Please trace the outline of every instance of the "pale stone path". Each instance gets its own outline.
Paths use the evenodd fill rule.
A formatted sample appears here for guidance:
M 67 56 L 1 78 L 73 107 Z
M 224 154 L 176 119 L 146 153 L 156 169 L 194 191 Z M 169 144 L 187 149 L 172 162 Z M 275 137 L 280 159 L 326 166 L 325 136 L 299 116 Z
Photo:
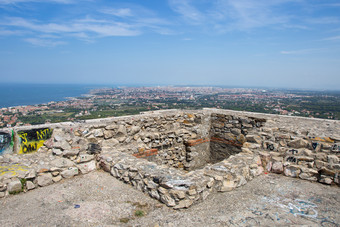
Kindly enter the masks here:
M 131 187 L 115 179 L 107 173 L 97 171 L 52 185 L 14 196 L 10 196 L 0 200 L 0 226 L 145 226 L 295 226 L 305 225 L 310 226 L 340 226 L 340 188 L 336 186 L 330 186 L 285 177 L 273 174 L 261 175 L 245 185 L 231 192 L 213 194 L 204 201 L 185 210 L 176 211 L 163 205 Z M 141 218 L 134 215 L 136 211 L 143 215 Z

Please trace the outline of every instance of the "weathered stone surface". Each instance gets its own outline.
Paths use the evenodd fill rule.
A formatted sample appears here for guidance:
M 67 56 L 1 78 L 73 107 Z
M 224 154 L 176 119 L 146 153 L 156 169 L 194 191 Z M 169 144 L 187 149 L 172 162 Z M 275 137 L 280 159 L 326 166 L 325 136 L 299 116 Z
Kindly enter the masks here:
M 247 135 L 246 138 L 247 141 L 253 143 L 261 144 L 262 140 L 260 136 L 256 135 Z
M 188 199 L 183 200 L 179 201 L 178 205 L 175 206 L 174 209 L 181 209 L 190 207 L 193 203 L 193 201 Z
M 293 140 L 289 142 L 288 141 L 288 146 L 295 148 L 304 148 L 308 147 L 309 143 L 309 142 L 303 139 L 299 138 L 294 140 Z
M 79 171 L 77 167 L 69 167 L 68 169 L 61 172 L 61 176 L 64 178 L 72 178 L 74 176 L 79 174 Z
M 172 207 L 176 205 L 175 200 L 168 194 L 161 194 L 160 196 L 160 200 L 165 204 L 170 207 Z
M 232 180 L 224 180 L 222 183 L 221 187 L 217 190 L 221 192 L 225 192 L 232 191 L 235 187 L 236 189 L 237 184 Z
M 94 155 L 83 154 L 79 156 L 77 160 L 77 164 L 78 163 L 88 162 L 94 159 Z
M 298 177 L 301 171 L 299 167 L 300 166 L 293 165 L 288 166 L 284 167 L 284 174 L 285 176 L 294 177 L 294 178 Z
M 78 164 L 77 166 L 82 174 L 85 174 L 90 172 L 96 170 L 96 164 L 94 160 L 92 160 L 92 161 L 84 163 Z
M 32 181 L 28 181 L 27 180 L 26 185 L 27 190 L 31 190 L 37 187 L 35 185 Z
M 9 193 L 17 193 L 22 191 L 22 185 L 20 180 L 16 178 L 10 182 L 7 186 L 7 189 Z
M 134 135 L 140 131 L 142 129 L 138 126 L 132 126 L 131 130 L 130 134 L 131 132 L 131 135 Z
M 51 161 L 51 166 L 55 167 L 62 168 L 70 167 L 75 165 L 71 160 L 64 158 L 58 158 L 56 159 Z
M 52 178 L 53 182 L 58 182 L 62 180 L 62 179 L 61 175 L 58 175 Z
M 103 130 L 101 129 L 97 129 L 93 130 L 93 136 L 96 137 L 103 137 L 104 135 Z
M 105 130 L 104 133 L 104 137 L 105 139 L 109 139 L 113 137 L 114 133 L 114 131 L 112 130 Z
M 69 150 L 64 150 L 62 153 L 62 154 L 64 157 L 68 157 L 78 155 L 78 154 L 80 150 L 78 149 L 73 149 Z
M 272 171 L 273 173 L 277 173 L 279 174 L 283 173 L 283 163 L 281 162 L 274 162 L 272 166 Z
M 37 178 L 37 184 L 42 187 L 45 186 L 52 184 L 53 182 L 51 173 L 46 173 L 39 175 Z

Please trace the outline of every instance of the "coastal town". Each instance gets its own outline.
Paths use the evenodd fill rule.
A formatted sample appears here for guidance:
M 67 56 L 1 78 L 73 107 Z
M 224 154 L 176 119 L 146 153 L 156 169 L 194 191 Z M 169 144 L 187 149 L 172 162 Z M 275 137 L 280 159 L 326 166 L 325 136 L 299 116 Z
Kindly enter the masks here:
M 0 127 L 9 127 L 69 121 L 80 121 L 90 119 L 136 114 L 146 111 L 166 109 L 191 109 L 212 108 L 238 110 L 295 116 L 300 116 L 313 118 L 336 119 L 340 119 L 340 92 L 324 91 L 314 91 L 271 89 L 243 88 L 202 87 L 158 86 L 156 87 L 127 87 L 105 88 L 94 89 L 84 96 L 68 98 L 67 100 L 57 102 L 53 101 L 43 104 L 22 106 L 6 107 L 0 109 Z

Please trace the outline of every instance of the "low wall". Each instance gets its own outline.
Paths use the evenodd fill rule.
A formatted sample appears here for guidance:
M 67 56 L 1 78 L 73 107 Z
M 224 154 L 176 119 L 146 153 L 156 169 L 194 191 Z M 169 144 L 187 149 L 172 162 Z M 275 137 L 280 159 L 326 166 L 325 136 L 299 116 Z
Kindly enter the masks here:
M 254 177 L 264 172 L 270 172 L 326 184 L 340 184 L 340 137 L 339 133 L 340 121 L 302 118 L 213 109 L 206 109 L 195 111 L 180 111 L 176 110 L 155 112 L 138 115 L 85 121 L 81 123 L 73 123 L 69 122 L 0 130 L 0 197 L 27 191 L 95 170 L 101 168 L 108 172 L 113 176 L 129 184 L 168 205 L 177 209 L 185 208 L 204 199 L 210 194 L 217 191 L 228 191 L 243 185 Z

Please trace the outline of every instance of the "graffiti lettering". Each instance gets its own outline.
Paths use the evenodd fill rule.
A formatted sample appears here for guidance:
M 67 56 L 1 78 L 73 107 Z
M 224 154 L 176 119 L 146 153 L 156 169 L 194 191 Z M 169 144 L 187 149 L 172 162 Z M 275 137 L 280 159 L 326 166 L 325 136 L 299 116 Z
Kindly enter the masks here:
M 313 149 L 315 150 L 319 144 L 320 143 L 314 142 L 312 144 Z
M 52 133 L 52 132 L 53 131 L 48 128 L 45 129 L 36 131 L 37 135 L 37 139 L 38 139 L 42 140 L 43 138 L 45 140 L 51 137 Z
M 288 151 L 291 152 L 293 155 L 298 153 L 298 150 L 292 149 Z
M 297 161 L 298 160 L 294 157 L 291 156 L 287 158 L 286 161 L 288 162 L 292 162 L 296 163 Z
M 19 131 L 18 134 L 20 138 L 20 149 L 19 153 L 21 154 L 25 154 L 35 152 L 42 146 L 47 139 L 51 138 L 51 136 L 53 132 L 53 130 L 48 128 L 44 128 L 40 129 L 35 129 L 23 131 Z

